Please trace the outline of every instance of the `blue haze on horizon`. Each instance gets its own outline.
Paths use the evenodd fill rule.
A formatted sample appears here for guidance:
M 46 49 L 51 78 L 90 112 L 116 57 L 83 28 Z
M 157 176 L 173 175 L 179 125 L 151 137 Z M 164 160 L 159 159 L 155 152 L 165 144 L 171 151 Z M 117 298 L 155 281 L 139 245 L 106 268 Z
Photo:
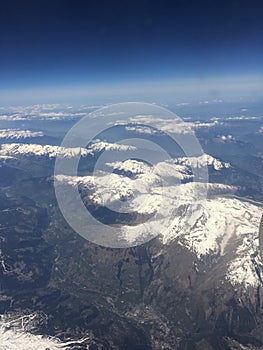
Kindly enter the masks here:
M 0 19 L 0 28 L 2 35 L 0 41 L 0 104 L 34 103 L 75 101 L 95 103 L 99 101 L 154 100 L 159 96 L 161 101 L 175 101 L 228 98 L 234 100 L 239 98 L 263 100 L 263 5 L 261 1 L 226 0 L 216 1 L 206 0 L 196 1 L 192 0 L 156 1 L 143 0 L 139 1 L 117 1 L 51 0 L 26 1 L 11 0 L 1 4 Z

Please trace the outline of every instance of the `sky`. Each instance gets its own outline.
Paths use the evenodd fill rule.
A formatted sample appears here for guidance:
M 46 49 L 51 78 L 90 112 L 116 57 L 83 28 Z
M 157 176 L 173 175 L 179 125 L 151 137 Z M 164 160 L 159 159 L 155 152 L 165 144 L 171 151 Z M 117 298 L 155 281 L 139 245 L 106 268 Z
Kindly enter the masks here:
M 14 103 L 27 100 L 50 100 L 54 99 L 90 97 L 100 94 L 113 99 L 123 95 L 123 99 L 130 97 L 137 98 L 142 95 L 146 98 L 160 94 L 177 94 L 181 99 L 206 89 L 216 96 L 222 94 L 222 86 L 231 85 L 233 94 L 239 94 L 248 87 L 248 95 L 259 95 L 263 88 L 263 4 L 261 0 L 161 0 L 106 1 L 96 0 L 2 0 L 0 6 L 0 103 Z

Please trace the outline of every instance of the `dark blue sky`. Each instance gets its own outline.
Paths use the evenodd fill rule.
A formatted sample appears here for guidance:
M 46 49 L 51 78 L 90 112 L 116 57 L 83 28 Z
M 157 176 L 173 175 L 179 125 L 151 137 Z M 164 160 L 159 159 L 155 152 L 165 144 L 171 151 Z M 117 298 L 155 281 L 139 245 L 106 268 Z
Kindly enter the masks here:
M 119 84 L 129 85 L 138 82 L 148 83 L 168 80 L 201 79 L 263 76 L 263 5 L 261 0 L 191 0 L 157 1 L 143 0 L 139 1 L 41 0 L 3 0 L 0 5 L 0 90 L 9 92 L 30 89 L 50 89 L 71 88 L 79 86 L 108 86 Z

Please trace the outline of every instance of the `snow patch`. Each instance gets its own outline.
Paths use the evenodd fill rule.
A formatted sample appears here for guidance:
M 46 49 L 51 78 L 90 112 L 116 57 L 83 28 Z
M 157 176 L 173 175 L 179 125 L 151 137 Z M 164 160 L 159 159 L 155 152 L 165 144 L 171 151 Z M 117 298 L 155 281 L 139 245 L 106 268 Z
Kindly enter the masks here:
M 175 163 L 184 165 L 189 166 L 192 168 L 200 168 L 208 166 L 212 166 L 215 170 L 219 170 L 225 168 L 230 168 L 230 164 L 231 163 L 223 162 L 207 154 L 204 154 L 198 157 L 186 157 L 176 158 Z
M 0 315 L 0 350 L 42 350 L 53 349 L 51 350 L 68 349 L 72 348 L 75 346 L 83 344 L 89 338 L 84 338 L 80 340 L 63 342 L 58 339 L 57 338 L 34 334 L 32 332 L 35 327 L 35 322 L 38 322 L 39 315 L 36 313 L 32 313 L 34 314 L 19 316 L 14 316 Z

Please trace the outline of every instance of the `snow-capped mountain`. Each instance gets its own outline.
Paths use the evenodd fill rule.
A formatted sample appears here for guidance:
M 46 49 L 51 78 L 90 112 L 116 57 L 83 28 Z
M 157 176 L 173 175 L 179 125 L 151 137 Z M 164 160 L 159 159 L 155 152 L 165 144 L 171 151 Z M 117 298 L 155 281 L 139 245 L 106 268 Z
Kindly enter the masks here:
M 63 148 L 65 147 L 47 145 L 31 144 L 14 143 L 10 144 L 2 144 L 0 150 L 0 156 L 10 156 L 14 157 L 21 156 L 46 156 L 50 158 L 61 157 L 67 157 L 69 158 L 79 156 L 85 156 L 90 153 L 88 150 L 80 148 Z
M 105 142 L 103 141 L 97 140 L 92 143 L 86 148 L 82 148 L 78 147 L 74 148 L 67 148 L 59 146 L 32 144 L 15 143 L 7 144 L 2 144 L 0 147 L 0 156 L 9 156 L 13 157 L 20 156 L 46 156 L 50 158 L 56 158 L 54 157 L 65 158 L 80 157 L 84 157 L 88 155 L 93 155 L 96 153 L 106 151 L 131 151 L 135 149 L 135 147 L 127 145 L 121 145 L 123 144 Z
M 129 118 L 130 125 L 126 127 L 126 131 L 131 131 L 138 134 L 154 135 L 160 135 L 161 132 L 175 134 L 193 134 L 194 130 L 198 129 L 202 129 L 211 128 L 219 125 L 220 124 L 217 120 L 209 122 L 202 122 L 198 121 L 194 122 L 185 122 L 181 120 L 177 119 L 161 118 L 156 118 L 156 116 L 146 115 L 137 115 Z M 154 126 L 157 129 L 152 129 L 146 125 Z M 139 123 L 140 124 L 145 124 L 146 126 L 142 125 L 135 125 Z
M 184 215 L 175 217 L 174 227 L 169 234 L 164 239 L 165 244 L 177 237 L 179 242 L 185 246 L 190 250 L 194 251 L 198 258 L 206 256 L 218 256 L 231 255 L 231 261 L 227 267 L 226 277 L 233 285 L 237 284 L 241 284 L 245 286 L 257 286 L 261 284 L 261 280 L 255 267 L 256 263 L 262 266 L 262 262 L 258 255 L 259 251 L 258 229 L 262 212 L 258 206 L 232 198 L 217 197 L 219 198 L 208 199 L 202 204 L 201 208 L 197 208 L 189 213 L 186 207 Z
M 0 139 L 20 139 L 31 138 L 40 137 L 44 136 L 43 132 L 40 131 L 38 132 L 28 130 L 12 129 L 0 129 Z
M 182 157 L 175 159 L 175 163 L 183 165 L 192 167 L 193 168 L 199 168 L 207 166 L 212 166 L 215 170 L 219 170 L 225 168 L 229 168 L 230 164 L 227 162 L 223 162 L 207 154 L 204 154 L 198 157 Z
M 221 162 L 208 155 L 200 157 L 194 157 L 188 161 L 185 157 L 161 162 L 151 166 L 142 161 L 131 159 L 120 162 L 105 163 L 109 169 L 121 171 L 121 174 L 106 172 L 108 171 L 98 171 L 91 176 L 82 176 L 72 177 L 61 175 L 56 175 L 56 180 L 60 183 L 67 182 L 73 185 L 79 185 L 90 190 L 89 200 L 93 201 L 97 205 L 109 205 L 117 201 L 122 200 L 125 208 L 125 200 L 130 200 L 127 203 L 130 209 L 135 209 L 139 212 L 147 214 L 151 214 L 160 207 L 164 197 L 171 208 L 176 207 L 175 201 L 179 201 L 183 203 L 192 201 L 194 196 L 205 197 L 201 192 L 205 193 L 208 189 L 216 194 L 235 191 L 233 187 L 220 184 L 208 185 L 196 183 L 183 186 L 180 181 L 188 182 L 193 179 L 192 169 L 200 167 L 204 167 L 208 165 L 212 165 L 214 169 L 218 170 L 229 165 Z M 133 173 L 133 178 L 128 175 Z
M 153 219 L 134 226 L 122 225 L 122 237 L 132 245 L 138 240 L 149 232 L 154 236 L 159 235 L 164 245 L 176 240 L 195 254 L 199 260 L 207 256 L 226 256 L 231 252 L 232 259 L 226 267 L 225 278 L 234 285 L 238 283 L 247 286 L 256 286 L 261 282 L 255 265 L 261 263 L 257 255 L 258 249 L 258 229 L 262 210 L 256 205 L 234 198 L 235 188 L 224 184 L 191 182 L 191 168 L 210 166 L 216 171 L 230 168 L 230 164 L 222 162 L 208 155 L 199 157 L 174 159 L 151 166 L 137 160 L 126 160 L 122 162 L 107 163 L 108 167 L 122 172 L 119 174 L 115 173 L 101 172 L 94 173 L 93 176 L 74 177 L 59 175 L 55 178 L 58 184 L 67 184 L 78 187 L 85 192 L 85 199 L 97 206 L 113 208 L 120 208 L 124 212 L 135 212 L 141 214 L 145 217 L 155 215 L 157 219 Z M 133 174 L 132 178 L 128 174 Z

